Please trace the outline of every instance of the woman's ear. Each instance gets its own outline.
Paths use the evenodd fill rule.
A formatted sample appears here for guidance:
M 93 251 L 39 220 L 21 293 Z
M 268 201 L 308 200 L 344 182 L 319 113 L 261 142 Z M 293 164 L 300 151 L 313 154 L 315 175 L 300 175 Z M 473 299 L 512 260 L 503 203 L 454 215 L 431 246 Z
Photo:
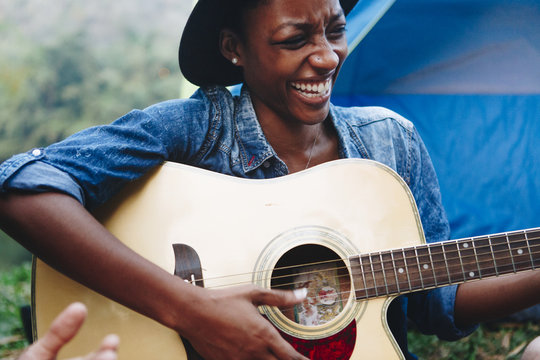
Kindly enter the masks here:
M 237 34 L 231 30 L 226 28 L 221 31 L 220 36 L 220 50 L 223 56 L 227 59 L 234 65 L 238 66 L 242 66 L 241 47 L 240 40 Z

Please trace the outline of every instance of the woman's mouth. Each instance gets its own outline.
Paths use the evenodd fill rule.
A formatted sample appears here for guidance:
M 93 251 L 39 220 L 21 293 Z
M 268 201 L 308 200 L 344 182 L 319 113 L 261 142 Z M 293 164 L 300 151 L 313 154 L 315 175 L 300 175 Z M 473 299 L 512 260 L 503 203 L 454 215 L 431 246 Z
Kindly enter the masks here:
M 328 79 L 324 81 L 315 82 L 317 81 L 303 82 L 300 81 L 296 82 L 291 82 L 291 85 L 293 88 L 304 96 L 310 98 L 322 97 L 328 95 L 330 89 L 331 79 Z

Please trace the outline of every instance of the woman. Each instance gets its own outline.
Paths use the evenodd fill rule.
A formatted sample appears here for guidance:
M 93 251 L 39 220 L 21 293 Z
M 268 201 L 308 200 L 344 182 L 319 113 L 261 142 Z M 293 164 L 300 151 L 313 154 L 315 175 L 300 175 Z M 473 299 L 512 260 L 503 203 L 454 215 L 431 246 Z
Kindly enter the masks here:
M 391 166 L 406 180 L 416 199 L 428 241 L 445 240 L 449 233 L 434 171 L 424 146 L 411 123 L 390 111 L 378 108 L 337 108 L 329 103 L 332 86 L 347 55 L 345 16 L 356 1 L 320 0 L 200 0 L 188 21 L 180 48 L 180 64 L 185 77 L 201 87 L 189 100 L 174 100 L 131 112 L 110 125 L 86 130 L 50 147 L 15 156 L 1 165 L 0 176 L 3 192 L 0 203 L 1 225 L 8 233 L 49 264 L 89 287 L 175 330 L 189 340 L 205 359 L 303 359 L 258 312 L 256 306 L 262 304 L 285 306 L 300 302 L 306 294 L 267 290 L 249 286 L 219 290 L 208 290 L 187 285 L 126 248 L 93 218 L 88 211 L 105 202 L 128 181 L 139 177 L 164 160 L 176 161 L 244 178 L 271 178 L 295 172 L 335 159 L 347 157 L 371 158 Z M 504 310 L 516 294 L 528 295 L 520 306 L 537 300 L 527 276 L 521 283 L 502 280 L 506 287 L 462 285 L 457 294 L 455 286 L 409 296 L 393 303 L 389 311 L 389 322 L 401 348 L 408 357 L 406 338 L 406 313 L 426 332 L 437 333 L 441 338 L 453 339 L 466 335 L 474 329 L 474 322 Z M 240 97 L 233 97 L 224 86 L 241 82 L 245 84 Z M 485 299 L 491 290 L 501 296 Z M 103 276 L 95 276 L 96 265 Z

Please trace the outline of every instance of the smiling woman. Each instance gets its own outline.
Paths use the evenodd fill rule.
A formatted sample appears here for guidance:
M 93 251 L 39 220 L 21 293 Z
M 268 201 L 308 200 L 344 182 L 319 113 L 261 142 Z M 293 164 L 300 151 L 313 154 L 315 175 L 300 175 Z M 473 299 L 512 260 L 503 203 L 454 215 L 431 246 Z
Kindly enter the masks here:
M 220 191 L 214 184 L 185 175 L 174 181 L 163 183 L 159 191 L 176 204 L 181 204 L 180 217 L 157 239 L 154 233 L 144 238 L 150 243 L 146 251 L 135 251 L 126 244 L 124 235 L 118 238 L 93 215 L 109 211 L 101 207 L 125 187 L 138 186 L 133 180 L 154 174 L 164 161 L 174 162 L 206 170 L 245 179 L 268 179 L 284 176 L 341 158 L 364 158 L 377 169 L 387 169 L 403 187 L 408 186 L 416 202 L 412 214 L 418 214 L 428 243 L 447 239 L 449 231 L 433 166 L 413 123 L 388 110 L 374 107 L 336 107 L 329 100 L 338 73 L 347 55 L 346 36 L 346 16 L 357 1 L 319 0 L 199 0 L 186 25 L 179 50 L 180 67 L 186 78 L 201 87 L 188 99 L 167 100 L 127 114 L 110 124 L 86 129 L 46 148 L 14 156 L 0 166 L 0 227 L 49 265 L 96 292 L 156 321 L 152 325 L 171 328 L 175 343 L 190 360 L 193 349 L 206 359 L 303 359 L 323 354 L 325 359 L 359 359 L 375 352 L 354 346 L 368 335 L 357 333 L 356 323 L 365 312 L 365 302 L 352 300 L 351 280 L 341 278 L 352 271 L 316 267 L 314 276 L 286 276 L 305 279 L 306 287 L 278 290 L 252 278 L 248 285 L 204 288 L 205 279 L 195 277 L 195 273 L 204 275 L 208 264 L 198 265 L 197 248 L 204 246 L 202 241 L 184 246 L 209 228 L 217 231 L 234 220 L 237 228 L 249 232 L 249 239 L 262 237 L 275 258 L 308 259 L 350 266 L 347 256 L 377 239 L 369 230 L 360 237 L 363 242 L 352 244 L 345 222 L 359 227 L 368 215 L 380 222 L 374 207 L 362 208 L 363 200 L 346 207 L 345 214 L 329 214 L 343 223 L 330 230 L 314 205 L 327 204 L 333 189 L 344 198 L 353 199 L 341 184 L 333 185 L 328 181 L 305 183 L 292 193 L 303 192 L 303 200 L 294 202 L 285 190 L 263 201 L 263 215 L 254 217 L 256 205 L 251 197 L 237 210 L 242 189 Z M 407 351 L 407 314 L 422 330 L 446 339 L 455 339 L 471 333 L 478 316 L 468 316 L 486 293 L 498 293 L 482 313 L 507 307 L 508 299 L 492 288 L 475 292 L 463 284 L 460 288 L 461 298 L 456 298 L 456 285 L 379 302 L 381 309 L 388 310 L 388 325 L 379 312 L 374 319 L 388 339 L 383 350 L 395 357 L 413 358 Z M 291 340 L 260 315 L 259 306 L 274 309 L 299 309 L 296 315 L 311 323 L 326 322 L 306 330 L 300 339 Z M 172 274 L 172 266 L 158 266 L 153 256 L 179 228 L 195 228 L 193 235 L 173 239 L 184 244 L 174 253 L 180 258 L 174 271 L 188 282 Z M 341 174 L 334 163 L 319 167 L 355 184 L 351 193 L 374 196 L 367 185 L 373 173 Z M 261 264 L 269 258 L 264 251 L 252 251 L 256 242 L 248 240 L 241 243 L 237 252 L 242 258 L 229 263 Z M 143 343 L 146 334 L 136 333 L 129 340 L 138 344 L 125 356 L 132 359 L 152 351 L 153 344 Z M 174 192 L 198 197 L 212 201 L 202 210 L 169 196 Z M 233 248 L 234 236 L 214 237 L 210 239 L 224 248 Z M 162 221 L 160 209 L 144 215 L 137 223 Z M 276 224 L 268 214 L 287 214 L 287 225 Z M 233 96 L 225 86 L 243 82 L 240 96 Z M 272 318 L 288 323 L 295 315 L 294 310 L 287 311 L 288 317 L 278 314 Z M 532 287 L 523 285 L 537 278 L 516 283 L 516 294 Z M 333 296 L 316 305 L 309 302 L 327 292 Z M 212 202 L 225 204 L 226 209 L 214 215 Z M 214 245 L 210 254 L 221 258 L 226 254 Z M 175 256 L 169 247 L 163 258 L 168 261 Z M 186 341 L 185 347 L 179 345 L 177 333 Z M 537 300 L 530 292 L 523 302 Z M 268 230 L 257 237 L 263 223 Z M 395 197 L 382 203 L 396 205 Z M 283 248 L 283 243 L 297 245 L 293 248 Z M 286 179 L 302 179 L 302 173 Z M 299 209 L 296 203 L 313 205 Z

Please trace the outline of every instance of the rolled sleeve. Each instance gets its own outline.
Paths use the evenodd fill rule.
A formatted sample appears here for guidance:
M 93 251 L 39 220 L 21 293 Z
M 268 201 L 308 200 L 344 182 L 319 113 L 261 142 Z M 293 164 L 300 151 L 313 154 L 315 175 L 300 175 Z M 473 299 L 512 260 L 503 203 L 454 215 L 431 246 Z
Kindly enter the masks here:
M 83 190 L 71 176 L 55 167 L 38 160 L 42 157 L 43 149 L 35 149 L 29 154 L 21 154 L 5 162 L 0 168 L 1 169 L 0 182 L 2 191 L 9 191 L 14 190 L 38 193 L 52 191 L 63 193 L 71 196 L 84 205 L 85 201 Z
M 0 191 L 4 191 L 7 190 L 7 183 L 10 178 L 23 167 L 28 164 L 35 162 L 43 158 L 43 149 L 36 148 L 26 153 L 15 155 L 4 162 L 0 166 Z
M 17 190 L 38 192 L 53 191 L 65 193 L 74 197 L 90 210 L 96 209 L 107 201 L 127 184 L 139 178 L 164 161 L 173 161 L 195 164 L 204 154 L 208 130 L 209 119 L 214 119 L 214 108 L 203 92 L 198 91 L 192 99 L 176 99 L 156 104 L 142 110 L 135 109 L 109 124 L 89 128 L 76 133 L 61 141 L 50 145 L 42 149 L 35 149 L 26 153 L 15 155 L 0 165 L 0 192 Z

